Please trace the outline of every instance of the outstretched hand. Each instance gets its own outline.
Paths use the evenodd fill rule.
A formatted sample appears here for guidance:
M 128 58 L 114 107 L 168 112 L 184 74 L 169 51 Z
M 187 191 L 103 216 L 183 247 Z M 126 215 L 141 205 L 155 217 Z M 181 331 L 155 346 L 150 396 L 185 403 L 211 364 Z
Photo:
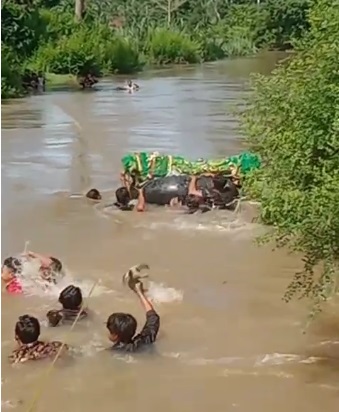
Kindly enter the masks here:
M 34 258 L 36 257 L 36 253 L 35 253 L 31 251 L 25 251 L 27 252 L 23 252 L 22 255 L 23 256 Z
M 137 293 L 140 292 L 144 293 L 145 289 L 144 290 L 143 284 L 141 280 L 143 278 L 147 278 L 148 276 L 147 274 L 143 275 L 140 273 L 142 270 L 149 269 L 149 265 L 143 263 L 132 267 L 124 274 L 122 279 L 124 284 L 127 284 L 129 288 L 133 291 Z
M 136 293 L 142 293 L 142 295 L 145 291 L 144 286 L 142 282 L 139 278 L 130 278 L 128 281 L 128 285 L 131 290 Z

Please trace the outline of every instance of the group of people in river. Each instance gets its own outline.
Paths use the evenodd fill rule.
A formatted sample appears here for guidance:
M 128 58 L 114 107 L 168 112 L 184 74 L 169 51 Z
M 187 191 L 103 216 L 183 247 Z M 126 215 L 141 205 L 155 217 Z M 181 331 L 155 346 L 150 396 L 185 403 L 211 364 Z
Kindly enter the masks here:
M 116 201 L 114 205 L 119 209 L 123 211 L 137 210 L 139 212 L 145 212 L 147 204 L 152 204 L 174 208 L 185 209 L 188 214 L 192 214 L 198 211 L 204 213 L 213 209 L 223 209 L 234 210 L 239 197 L 240 183 L 231 177 L 221 174 L 204 173 L 199 176 L 193 175 L 174 175 L 157 178 L 151 178 L 139 184 L 137 182 L 126 179 L 126 175 L 122 172 L 121 177 L 122 186 L 116 190 Z
M 147 264 L 131 267 L 125 275 L 128 279 L 128 285 L 138 297 L 146 314 L 146 321 L 140 333 L 136 335 L 137 321 L 131 314 L 121 312 L 113 313 L 107 318 L 106 325 L 110 340 L 114 345 L 110 348 L 115 351 L 133 352 L 138 351 L 155 342 L 160 326 L 160 317 L 147 297 L 139 273 Z M 10 355 L 9 359 L 11 363 L 21 363 L 31 360 L 38 360 L 62 355 L 70 348 L 64 342 L 56 341 L 46 341 L 40 340 L 41 326 L 37 318 L 28 314 L 19 316 L 14 328 L 15 339 L 17 346 Z M 2 266 L 2 281 L 5 285 L 6 292 L 13 295 L 22 295 L 25 291 L 21 282 L 24 264 L 33 260 L 38 263 L 38 274 L 47 287 L 51 284 L 56 284 L 63 276 L 63 266 L 59 259 L 51 256 L 46 256 L 33 252 L 28 252 L 17 256 L 13 256 L 5 259 Z M 90 311 L 84 306 L 82 292 L 80 288 L 71 284 L 62 290 L 58 300 L 61 305 L 61 309 L 52 309 L 47 312 L 46 316 L 50 327 L 75 323 L 90 316 Z
M 86 75 L 82 76 L 78 76 L 77 80 L 82 89 L 87 89 L 91 88 L 96 84 L 98 83 L 98 79 L 95 75 L 91 73 L 87 73 Z M 140 89 L 139 85 L 138 85 L 131 80 L 126 80 L 124 85 L 116 87 L 115 90 L 119 91 L 123 91 L 134 92 L 139 90 Z
M 238 189 L 233 180 L 221 175 L 204 174 L 200 176 L 167 176 L 163 178 L 150 180 L 142 185 L 126 181 L 126 177 L 123 173 L 120 178 L 124 185 L 116 190 L 117 207 L 122 210 L 131 210 L 135 207 L 136 211 L 143 212 L 147 202 L 156 203 L 173 207 L 184 205 L 188 208 L 188 213 L 192 213 L 202 207 L 210 208 L 212 203 L 216 205 L 219 200 L 221 208 L 227 207 L 238 194 Z M 135 336 L 137 325 L 135 318 L 130 314 L 121 312 L 111 314 L 108 318 L 106 324 L 109 334 L 109 338 L 113 343 L 112 349 L 129 352 L 138 350 L 145 346 L 155 342 L 160 324 L 159 316 L 146 296 L 141 278 L 137 275 L 144 266 L 140 265 L 130 269 L 128 285 L 137 295 L 146 313 L 146 322 L 140 333 Z M 46 256 L 32 251 L 28 251 L 16 256 L 12 256 L 5 259 L 2 266 L 2 279 L 6 292 L 12 295 L 21 295 L 25 293 L 24 286 L 22 282 L 23 270 L 25 263 L 35 262 L 38 271 L 37 275 L 47 288 L 52 284 L 57 284 L 64 275 L 63 265 L 60 260 L 53 256 Z M 39 320 L 33 316 L 26 314 L 20 317 L 15 325 L 15 339 L 18 345 L 9 358 L 11 362 L 16 363 L 56 356 L 69 348 L 66 344 L 58 341 L 47 342 L 39 340 L 41 329 Z M 62 309 L 50 309 L 46 315 L 49 326 L 54 327 L 87 318 L 90 312 L 84 307 L 82 293 L 80 288 L 71 284 L 61 291 L 58 299 Z M 97 202 L 103 199 L 98 190 L 93 188 L 87 192 L 86 197 Z M 147 186 L 156 184 L 148 193 Z
M 147 210 L 147 205 L 167 206 L 174 209 L 183 210 L 188 214 L 192 214 L 199 211 L 204 213 L 213 209 L 233 211 L 236 207 L 239 197 L 240 183 L 236 184 L 234 180 L 222 174 L 214 175 L 210 173 L 206 173 L 200 176 L 175 175 L 158 178 L 149 179 L 140 185 L 134 182 L 128 183 L 122 173 L 121 177 L 122 185 L 115 192 L 116 201 L 113 204 L 118 210 L 144 212 Z M 96 189 L 92 189 L 87 192 L 86 197 L 94 201 L 102 201 L 102 194 Z
M 41 92 L 45 92 L 46 88 L 46 80 L 45 76 L 41 71 L 37 73 L 33 71 L 27 69 L 24 73 L 22 79 L 22 84 L 23 88 L 29 91 Z M 89 72 L 84 75 L 78 75 L 77 78 L 78 83 L 82 89 L 91 89 L 94 85 L 98 83 L 98 77 L 93 74 L 94 73 Z M 131 80 L 126 80 L 124 85 L 116 87 L 115 90 L 120 91 L 126 91 L 130 93 L 137 91 L 140 89 L 139 85 L 135 83 Z

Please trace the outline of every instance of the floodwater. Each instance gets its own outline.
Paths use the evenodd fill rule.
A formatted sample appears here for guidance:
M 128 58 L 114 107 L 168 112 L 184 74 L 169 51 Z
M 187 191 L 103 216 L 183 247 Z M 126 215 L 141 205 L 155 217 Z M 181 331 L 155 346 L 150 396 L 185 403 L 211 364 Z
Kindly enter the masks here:
M 113 91 L 118 79 L 100 82 L 96 91 L 82 92 L 58 91 L 2 105 L 2 258 L 23 250 L 26 241 L 30 241 L 29 249 L 58 256 L 67 267 L 67 277 L 63 284 L 46 294 L 36 287 L 25 297 L 2 296 L 2 407 L 27 412 L 35 396 L 40 398 L 36 410 L 52 412 L 71 412 L 146 411 L 160 409 L 164 412 L 205 412 L 207 408 L 215 411 L 264 412 L 338 410 L 339 329 L 335 303 L 330 302 L 326 312 L 302 335 L 307 312 L 306 302 L 284 303 L 281 298 L 292 275 L 300 266 L 300 260 L 284 251 L 271 252 L 271 247 L 257 247 L 253 240 L 263 229 L 251 221 L 254 206 L 243 204 L 236 216 L 229 212 L 191 216 L 164 209 L 153 209 L 144 214 L 116 212 L 107 207 L 118 184 L 119 160 L 127 152 L 137 150 L 155 150 L 172 154 L 179 153 L 192 158 L 235 154 L 243 148 L 235 110 L 240 109 L 247 94 L 247 82 L 251 72 L 270 73 L 279 56 L 270 54 L 192 67 L 147 72 L 139 76 L 140 92 L 133 94 Z M 104 322 L 113 311 L 126 311 L 135 314 L 141 327 L 144 316 L 134 294 L 122 287 L 121 276 L 128 267 L 146 261 L 151 267 L 150 294 L 161 317 L 161 329 L 153 353 L 128 356 L 115 355 L 105 350 L 109 345 Z M 60 361 L 51 373 L 46 376 L 46 361 L 10 367 L 6 358 L 14 346 L 13 329 L 17 317 L 26 312 L 42 320 L 42 337 L 64 340 L 75 348 L 71 358 Z M 88 303 L 92 311 L 92 319 L 79 323 L 71 333 L 67 327 L 45 328 L 45 312 L 56 306 L 58 293 L 65 284 L 72 282 L 81 286 L 85 296 L 98 279 Z M 104 201 L 97 206 L 80 197 L 91 186 L 103 191 Z

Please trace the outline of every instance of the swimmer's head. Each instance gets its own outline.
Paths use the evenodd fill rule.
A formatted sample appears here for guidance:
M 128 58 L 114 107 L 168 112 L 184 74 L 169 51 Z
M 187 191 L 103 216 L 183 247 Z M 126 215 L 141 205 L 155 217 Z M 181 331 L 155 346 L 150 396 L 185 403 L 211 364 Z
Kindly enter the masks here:
M 86 193 L 86 197 L 92 200 L 94 200 L 98 201 L 102 199 L 102 197 L 100 193 L 97 189 L 93 188 Z
M 65 309 L 74 310 L 79 309 L 82 304 L 82 293 L 80 288 L 73 285 L 70 285 L 63 289 L 59 296 L 59 302 L 63 307 Z
M 128 204 L 131 199 L 130 194 L 127 188 L 125 187 L 121 187 L 117 189 L 115 193 L 117 202 L 121 205 L 125 206 L 128 205 Z
M 51 263 L 48 268 L 43 268 L 41 273 L 44 280 L 51 283 L 57 284 L 59 279 L 63 277 L 65 275 L 62 271 L 62 263 L 57 258 L 51 257 L 50 256 Z
M 125 186 L 118 188 L 115 193 L 117 202 L 113 204 L 119 209 L 123 211 L 129 211 L 133 210 L 134 206 L 129 201 L 138 199 L 139 194 L 138 190 L 134 187 L 130 187 L 130 192 Z
M 199 208 L 201 204 L 202 202 L 203 204 L 203 199 L 199 196 L 198 196 L 191 194 L 186 197 L 185 202 L 188 209 L 188 214 L 192 214 L 196 212 Z
M 129 87 L 132 87 L 133 84 L 131 80 L 128 80 L 127 83 Z
M 57 272 L 57 273 L 62 271 L 62 263 L 57 258 L 51 257 L 50 258 L 52 262 L 50 266 L 50 267 L 53 272 Z
M 15 326 L 15 339 L 20 343 L 24 344 L 28 344 L 33 343 L 37 341 L 40 335 L 40 325 L 38 319 L 32 316 L 25 314 L 27 315 L 20 316 Z
M 9 257 L 4 260 L 2 268 L 2 279 L 6 282 L 7 282 L 13 279 L 17 274 L 21 272 L 22 266 L 22 265 L 21 261 L 17 258 L 13 257 Z
M 135 318 L 131 315 L 126 313 L 114 313 L 109 316 L 106 323 L 106 326 L 109 332 L 109 339 L 114 343 L 130 343 L 132 339 L 135 334 L 137 327 L 137 322 Z
M 227 183 L 229 179 L 225 176 L 221 174 L 218 174 L 213 177 L 213 184 L 215 189 L 221 192 L 222 192 L 227 184 Z

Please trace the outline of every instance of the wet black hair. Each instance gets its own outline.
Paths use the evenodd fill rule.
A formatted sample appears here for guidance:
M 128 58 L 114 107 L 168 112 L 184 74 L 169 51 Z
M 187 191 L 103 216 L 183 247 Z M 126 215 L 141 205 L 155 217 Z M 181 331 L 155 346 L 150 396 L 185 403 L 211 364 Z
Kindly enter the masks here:
M 19 339 L 21 343 L 26 344 L 33 343 L 37 341 L 40 335 L 40 325 L 38 319 L 32 316 L 25 314 L 27 315 L 20 316 L 18 321 L 16 322 L 15 329 L 15 336 Z
M 17 258 L 13 257 L 9 257 L 4 260 L 3 265 L 4 266 L 8 267 L 8 268 L 16 273 L 18 273 L 21 271 L 22 267 L 22 262 Z
M 57 258 L 51 257 L 50 258 L 52 261 L 52 263 L 50 267 L 53 272 L 61 272 L 62 270 L 62 263 Z
M 214 187 L 215 189 L 221 192 L 224 191 L 225 188 L 229 179 L 229 178 L 221 174 L 218 174 L 213 177 L 213 181 Z
M 115 193 L 117 201 L 113 204 L 121 210 L 125 211 L 129 211 L 133 210 L 134 206 L 129 204 L 130 200 L 138 199 L 139 193 L 137 189 L 133 186 L 130 187 L 130 191 L 129 192 L 127 188 L 123 186 L 119 188 L 118 188 Z
M 73 285 L 69 285 L 60 293 L 58 301 L 60 302 L 64 309 L 74 310 L 77 309 L 81 306 L 82 302 L 82 293 L 80 288 Z
M 128 205 L 128 204 L 131 199 L 130 194 L 127 188 L 125 187 L 121 187 L 117 189 L 115 193 L 117 201 L 120 205 Z
M 187 213 L 190 214 L 192 214 L 199 210 L 200 205 L 203 203 L 203 199 L 201 197 L 191 194 L 187 196 L 185 200 L 185 205 L 186 205 L 188 209 Z
M 114 313 L 109 316 L 106 323 L 106 326 L 110 333 L 115 335 L 118 337 L 118 341 L 124 343 L 130 343 L 136 331 L 137 327 L 137 322 L 135 318 L 131 315 L 126 313 Z
M 86 193 L 86 197 L 93 200 L 101 200 L 102 198 L 101 194 L 100 193 L 97 189 L 94 188 L 90 190 Z

